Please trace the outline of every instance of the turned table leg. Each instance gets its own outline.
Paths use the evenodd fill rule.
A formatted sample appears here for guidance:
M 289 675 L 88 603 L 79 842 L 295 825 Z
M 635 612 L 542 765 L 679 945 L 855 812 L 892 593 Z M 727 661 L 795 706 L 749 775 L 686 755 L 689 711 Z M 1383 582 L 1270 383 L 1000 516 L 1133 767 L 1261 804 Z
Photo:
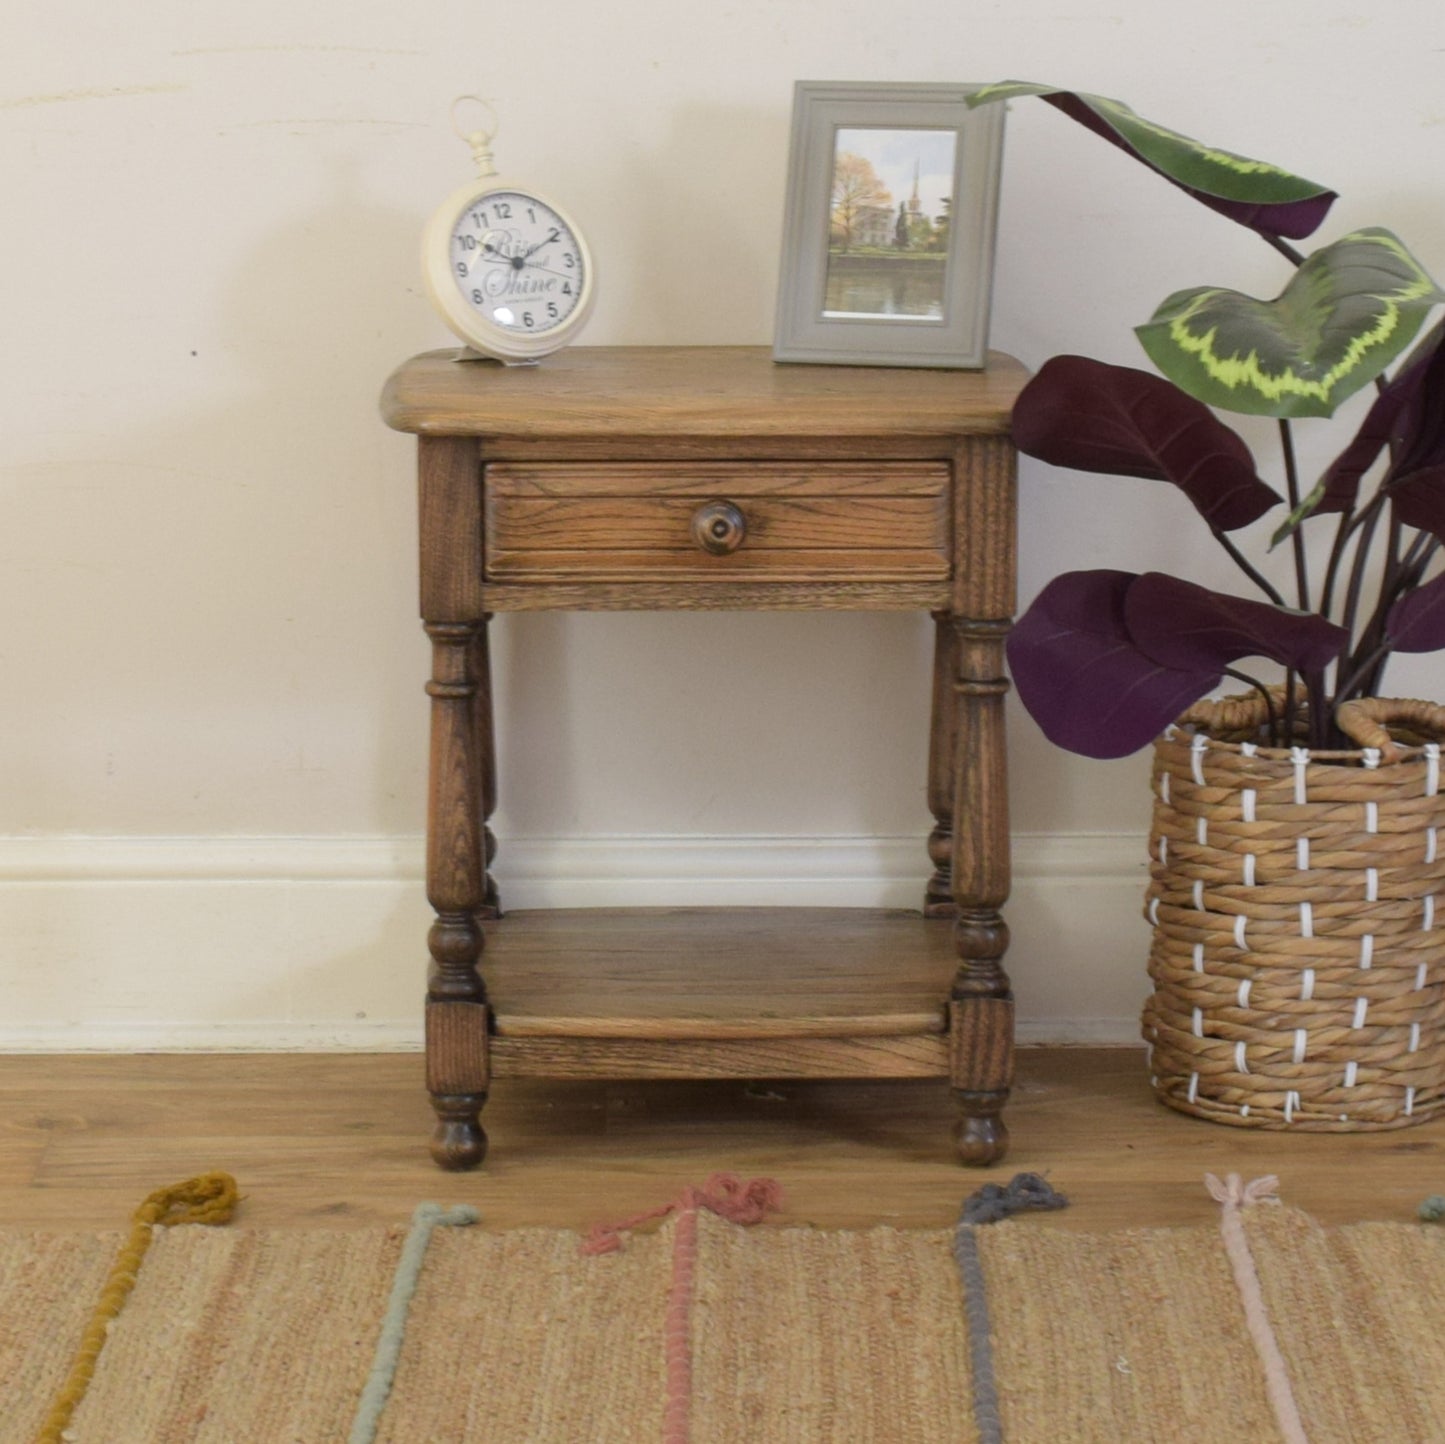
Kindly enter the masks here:
M 482 562 L 481 474 L 478 442 L 473 438 L 419 437 L 419 488 L 421 613 L 432 647 L 430 764 L 427 825 L 427 897 L 437 915 L 428 935 L 430 962 L 426 1008 L 427 1085 L 438 1121 L 431 1148 L 437 1163 L 448 1169 L 472 1168 L 483 1162 L 488 1143 L 479 1118 L 488 1093 L 490 1008 L 479 965 L 485 941 L 480 922 L 497 904 L 487 879 L 488 849 L 486 822 L 496 795 L 485 613 L 481 604 Z
M 426 689 L 432 700 L 431 753 L 427 861 L 427 896 L 437 915 L 427 938 L 431 960 L 426 1012 L 427 1084 L 439 1122 L 432 1143 L 432 1156 L 446 1169 L 463 1169 L 481 1164 L 488 1144 L 479 1119 L 488 1091 L 488 1000 L 478 966 L 485 940 L 478 920 L 486 901 L 478 729 L 475 714 L 477 687 L 473 669 L 476 623 L 427 624 L 433 647 L 433 676 Z
M 927 802 L 936 823 L 928 839 L 928 855 L 935 868 L 926 888 L 923 909 L 925 918 L 953 918 L 956 912 L 952 884 L 952 864 L 957 710 L 956 676 L 957 637 L 948 612 L 934 612 L 935 638 L 928 773 Z
M 1009 980 L 1001 965 L 1010 934 L 999 910 L 1008 897 L 1010 878 L 1003 706 L 1009 683 L 1003 678 L 1002 649 L 1008 623 L 959 620 L 956 625 L 959 641 L 957 680 L 960 714 L 956 754 L 956 809 L 954 821 L 953 890 L 957 911 L 953 930 L 960 961 L 950 995 L 950 1075 L 961 1118 L 955 1133 L 960 1159 L 970 1165 L 988 1165 L 1004 1157 L 1009 1135 L 1001 1117 L 1013 1078 L 1014 1003 Z
M 483 902 L 476 914 L 480 920 L 495 920 L 502 916 L 499 894 L 491 870 L 497 851 L 496 839 L 489 825 L 497 804 L 497 773 L 489 640 L 491 617 L 489 613 L 480 619 L 472 645 L 472 665 L 476 688 L 473 710 L 480 781 L 481 828 L 484 873 Z

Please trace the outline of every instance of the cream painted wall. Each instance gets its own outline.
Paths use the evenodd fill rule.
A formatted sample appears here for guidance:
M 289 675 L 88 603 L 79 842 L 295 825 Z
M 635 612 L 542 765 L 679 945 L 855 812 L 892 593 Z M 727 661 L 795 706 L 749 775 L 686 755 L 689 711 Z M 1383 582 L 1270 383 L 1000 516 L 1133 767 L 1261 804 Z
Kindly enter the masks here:
M 1445 13 L 1434 0 L 1080 4 L 1080 0 L 723 0 L 552 1 L 544 7 L 316 0 L 311 5 L 10 0 L 0 72 L 0 172 L 4 178 L 0 376 L 0 691 L 6 701 L 0 743 L 0 902 L 13 910 L 0 942 L 0 1014 L 85 1041 L 119 1018 L 152 1028 L 280 1018 L 291 1004 L 220 985 L 168 1012 L 175 958 L 159 962 L 166 908 L 125 930 L 103 889 L 175 886 L 187 972 L 286 971 L 292 945 L 339 987 L 400 967 L 395 927 L 325 922 L 356 878 L 339 862 L 305 929 L 275 937 L 265 882 L 292 882 L 307 839 L 365 839 L 406 852 L 422 825 L 426 651 L 416 622 L 411 443 L 380 425 L 374 399 L 398 359 L 450 340 L 420 294 L 415 250 L 424 217 L 467 170 L 446 111 L 465 89 L 496 98 L 503 167 L 563 197 L 589 229 L 603 278 L 589 343 L 763 343 L 770 340 L 793 80 L 1048 78 L 1124 98 L 1149 117 L 1329 182 L 1344 195 L 1321 236 L 1387 223 L 1445 276 Z M 883 839 L 922 834 L 928 636 L 919 618 L 709 616 L 505 618 L 497 627 L 503 838 Z M 1283 264 L 1251 236 L 1197 208 L 1041 104 L 1022 102 L 1009 117 L 992 341 L 1034 365 L 1062 349 L 1136 360 L 1130 327 L 1177 287 L 1215 279 L 1265 293 L 1283 283 Z M 1023 598 L 1068 565 L 1161 566 L 1234 587 L 1174 495 L 1142 483 L 1074 479 L 1023 466 Z M 1051 839 L 1101 835 L 1123 860 L 1146 825 L 1145 759 L 1098 765 L 1057 754 L 1020 713 L 1014 718 L 1015 815 L 1026 859 L 1050 856 Z M 1017 918 L 1015 967 L 1025 1014 L 1041 1020 L 1130 1014 L 1143 970 L 1132 906 L 1082 939 Z M 205 885 L 234 884 L 224 908 L 186 889 L 187 869 L 115 862 L 116 849 L 187 838 L 281 840 L 260 871 L 224 865 Z M 1440 694 L 1445 677 L 1433 658 L 1398 671 L 1399 689 Z M 1271 463 L 1269 424 L 1244 424 Z M 101 860 L 75 839 L 107 838 Z

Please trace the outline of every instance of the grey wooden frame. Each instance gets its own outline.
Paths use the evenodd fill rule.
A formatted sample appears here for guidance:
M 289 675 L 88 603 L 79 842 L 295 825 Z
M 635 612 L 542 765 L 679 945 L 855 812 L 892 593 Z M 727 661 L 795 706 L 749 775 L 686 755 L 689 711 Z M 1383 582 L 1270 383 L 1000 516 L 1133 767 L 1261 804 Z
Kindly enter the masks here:
M 981 87 L 966 84 L 799 81 L 795 88 L 773 358 L 780 362 L 982 368 L 986 359 L 1004 117 L 1002 104 L 967 110 L 966 97 Z M 835 139 L 838 128 L 923 129 L 956 132 L 954 206 L 946 255 L 943 318 L 937 321 L 883 316 L 836 317 L 823 314 Z

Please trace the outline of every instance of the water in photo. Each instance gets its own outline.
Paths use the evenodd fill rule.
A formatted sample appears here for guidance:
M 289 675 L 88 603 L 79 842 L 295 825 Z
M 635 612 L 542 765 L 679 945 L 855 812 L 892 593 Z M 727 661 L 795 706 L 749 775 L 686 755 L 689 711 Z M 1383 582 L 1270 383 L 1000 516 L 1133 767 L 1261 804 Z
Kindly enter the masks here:
M 838 128 L 835 139 L 824 308 L 825 318 L 884 316 L 901 320 L 942 321 L 944 314 L 946 255 L 954 198 L 956 131 L 946 130 L 872 128 Z

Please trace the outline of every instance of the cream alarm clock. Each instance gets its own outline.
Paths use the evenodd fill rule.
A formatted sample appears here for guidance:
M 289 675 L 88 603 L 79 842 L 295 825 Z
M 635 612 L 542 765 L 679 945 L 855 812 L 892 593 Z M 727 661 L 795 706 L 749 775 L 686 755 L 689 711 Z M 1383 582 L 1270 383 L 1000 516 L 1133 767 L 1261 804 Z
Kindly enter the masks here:
M 452 193 L 433 214 L 424 231 L 422 248 L 423 276 L 429 298 L 449 328 L 477 354 L 514 364 L 533 362 L 575 340 L 589 316 L 596 294 L 595 269 L 589 247 L 577 224 L 563 208 L 531 186 L 499 178 L 490 149 L 497 126 L 489 129 L 456 130 L 472 151 L 478 176 Z M 461 98 L 452 109 L 455 124 L 459 107 L 467 104 L 491 107 L 471 96 Z

